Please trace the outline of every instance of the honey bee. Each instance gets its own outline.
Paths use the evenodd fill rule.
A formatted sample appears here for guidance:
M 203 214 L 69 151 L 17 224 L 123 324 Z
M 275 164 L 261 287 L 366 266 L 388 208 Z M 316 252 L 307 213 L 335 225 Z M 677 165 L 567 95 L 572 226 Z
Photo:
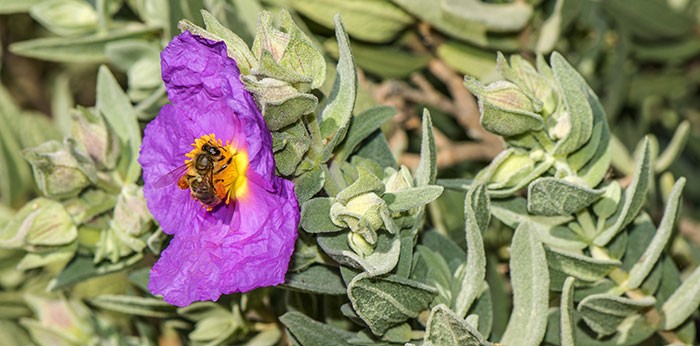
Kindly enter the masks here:
M 156 188 L 161 188 L 177 182 L 177 186 L 181 189 L 190 189 L 192 197 L 201 202 L 208 211 L 210 211 L 226 199 L 231 183 L 227 184 L 223 174 L 232 166 L 234 154 L 220 144 L 213 140 L 209 140 L 201 146 L 201 150 L 188 154 L 192 157 L 184 164 L 174 169 L 158 179 L 153 186 Z

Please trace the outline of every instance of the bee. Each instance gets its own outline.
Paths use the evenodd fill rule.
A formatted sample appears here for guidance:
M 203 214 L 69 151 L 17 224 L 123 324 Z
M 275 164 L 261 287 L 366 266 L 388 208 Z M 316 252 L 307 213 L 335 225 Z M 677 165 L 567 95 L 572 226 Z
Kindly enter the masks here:
M 234 155 L 229 150 L 213 140 L 209 140 L 201 146 L 201 149 L 193 154 L 191 160 L 167 173 L 156 181 L 154 185 L 155 188 L 161 188 L 177 182 L 177 186 L 181 189 L 190 189 L 192 197 L 201 202 L 208 212 L 225 200 L 231 183 L 227 186 L 224 177 L 224 173 L 231 168 Z

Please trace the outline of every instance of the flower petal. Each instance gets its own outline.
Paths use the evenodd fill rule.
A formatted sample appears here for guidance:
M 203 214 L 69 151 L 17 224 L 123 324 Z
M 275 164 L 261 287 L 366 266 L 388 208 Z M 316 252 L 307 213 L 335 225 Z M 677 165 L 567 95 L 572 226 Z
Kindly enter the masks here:
M 208 119 L 201 119 L 203 134 L 214 133 L 222 124 L 222 117 L 233 118 L 240 122 L 241 131 L 229 135 L 236 135 L 235 141 L 244 138 L 247 144 L 246 148 L 251 159 L 251 166 L 262 176 L 271 176 L 274 172 L 274 162 L 271 151 L 272 141 L 269 131 L 250 93 L 245 90 L 240 78 L 240 72 L 234 60 L 227 56 L 225 43 L 211 41 L 184 31 L 181 35 L 176 36 L 161 54 L 162 64 L 162 73 L 170 101 L 195 120 L 204 115 Z
M 293 183 L 277 178 L 275 184 L 276 191 L 271 193 L 251 183 L 251 192 L 245 200 L 239 202 L 230 224 L 222 223 L 201 225 L 197 232 L 178 234 L 171 242 L 151 271 L 149 290 L 155 294 L 162 294 L 165 301 L 178 306 L 185 306 L 196 300 L 216 300 L 222 294 L 238 292 L 246 292 L 259 287 L 275 285 L 283 283 L 297 235 L 297 228 L 299 217 L 298 206 L 293 190 Z

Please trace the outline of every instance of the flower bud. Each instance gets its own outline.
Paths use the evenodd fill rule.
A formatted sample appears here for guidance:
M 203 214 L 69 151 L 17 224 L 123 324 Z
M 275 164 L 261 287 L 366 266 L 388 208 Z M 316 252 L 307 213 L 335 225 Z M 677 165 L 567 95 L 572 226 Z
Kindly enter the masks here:
M 557 105 L 556 95 L 553 82 L 540 73 L 526 60 L 519 56 L 515 55 L 510 58 L 511 67 L 513 71 L 519 78 L 532 95 L 541 102 L 541 108 L 540 113 L 544 116 L 551 114 L 555 109 Z
M 353 232 L 348 232 L 348 244 L 351 249 L 356 253 L 363 257 L 369 256 L 373 253 L 374 249 L 374 245 L 367 242 L 364 237 L 363 237 L 357 233 Z
M 375 244 L 377 238 L 376 231 L 385 224 L 381 214 L 387 212 L 386 202 L 376 194 L 370 192 L 355 197 L 349 200 L 345 206 L 338 202 L 331 206 L 331 219 L 333 223 L 341 227 L 349 227 L 351 231 L 360 235 L 370 244 Z
M 466 78 L 465 85 L 479 98 L 479 108 L 481 115 L 481 123 L 484 128 L 489 131 L 504 136 L 511 136 L 520 134 L 528 131 L 541 129 L 543 125 L 543 120 L 540 115 L 534 113 L 535 109 L 531 100 L 517 85 L 507 81 L 498 81 L 484 86 L 474 79 Z
M 57 141 L 49 141 L 35 147 L 26 149 L 23 152 L 25 158 L 32 166 L 35 180 L 41 193 L 48 197 L 63 199 L 77 196 L 81 190 L 90 184 L 90 180 L 86 172 L 86 166 L 92 163 L 84 161 L 88 158 L 77 157 L 67 146 L 68 142 L 63 144 Z
M 61 203 L 45 198 L 40 197 L 33 200 L 26 204 L 7 224 L 0 233 L 0 240 L 2 247 L 13 248 L 25 248 L 33 246 L 57 246 L 69 244 L 77 238 L 77 229 L 71 217 Z
M 129 184 L 124 186 L 118 198 L 114 211 L 114 216 L 111 224 L 113 228 L 116 228 L 131 236 L 137 237 L 143 234 L 149 227 L 152 217 L 147 207 L 143 192 L 143 188 L 134 184 Z
M 28 294 L 24 296 L 24 300 L 35 313 L 36 319 L 24 319 L 20 322 L 30 333 L 36 342 L 40 345 L 52 345 L 59 341 L 65 341 L 70 340 L 70 344 L 83 345 L 91 344 L 96 340 L 91 340 L 94 333 L 90 321 L 89 311 L 83 304 L 75 300 L 69 301 L 65 298 L 53 299 Z
M 112 133 L 101 115 L 95 114 L 89 110 L 84 108 L 79 108 L 71 113 L 73 121 L 72 134 L 75 139 L 93 161 L 98 169 L 105 170 L 110 170 L 115 167 L 120 153 L 120 146 L 119 139 Z
M 518 152 L 514 152 L 499 164 L 489 181 L 489 188 L 493 189 L 510 187 L 515 185 L 534 169 L 535 160 L 525 153 Z
M 388 177 L 384 179 L 385 187 L 385 192 L 394 192 L 402 190 L 408 188 L 413 187 L 413 178 L 410 172 L 406 166 L 402 165 L 398 171 L 392 168 L 386 168 L 385 175 Z

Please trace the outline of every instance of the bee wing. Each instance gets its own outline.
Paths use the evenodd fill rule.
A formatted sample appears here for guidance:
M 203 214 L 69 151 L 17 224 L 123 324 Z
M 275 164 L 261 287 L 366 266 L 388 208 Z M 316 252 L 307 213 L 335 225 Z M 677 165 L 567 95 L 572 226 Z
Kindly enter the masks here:
M 182 164 L 184 165 L 179 166 L 157 179 L 154 184 L 154 188 L 159 189 L 170 185 L 175 183 L 179 180 L 181 176 L 185 174 L 189 167 L 187 164 Z

